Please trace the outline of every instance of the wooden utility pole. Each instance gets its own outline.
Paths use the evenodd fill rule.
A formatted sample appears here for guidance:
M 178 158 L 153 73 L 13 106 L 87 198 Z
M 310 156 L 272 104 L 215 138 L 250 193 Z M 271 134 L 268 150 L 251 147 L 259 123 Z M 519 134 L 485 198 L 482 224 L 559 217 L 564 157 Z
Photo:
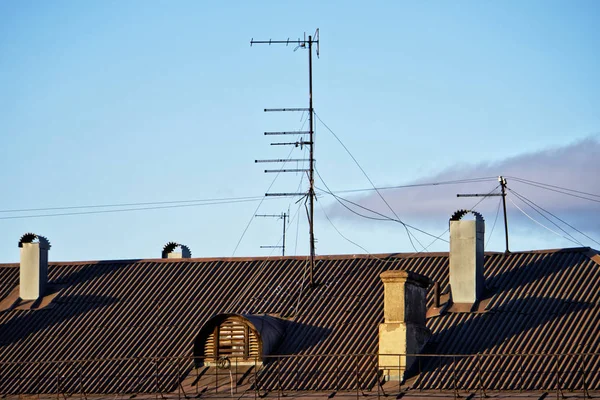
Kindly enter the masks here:
M 476 194 L 457 194 L 457 197 L 489 197 L 502 196 L 504 217 L 505 239 L 506 248 L 505 253 L 509 253 L 509 244 L 508 227 L 506 205 L 506 191 L 507 181 L 503 176 L 499 176 L 498 180 L 500 183 L 501 189 L 501 193 Z

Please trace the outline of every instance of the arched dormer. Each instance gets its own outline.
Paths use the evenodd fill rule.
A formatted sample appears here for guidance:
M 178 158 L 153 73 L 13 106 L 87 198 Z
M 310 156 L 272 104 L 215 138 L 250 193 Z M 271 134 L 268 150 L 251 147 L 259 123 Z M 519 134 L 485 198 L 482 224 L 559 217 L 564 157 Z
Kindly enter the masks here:
M 221 358 L 234 359 L 237 364 L 262 362 L 264 356 L 271 354 L 275 351 L 285 333 L 284 321 L 280 319 L 266 315 L 219 314 L 208 320 L 201 329 L 194 343 L 194 355 L 197 359 L 197 364 L 211 365 Z

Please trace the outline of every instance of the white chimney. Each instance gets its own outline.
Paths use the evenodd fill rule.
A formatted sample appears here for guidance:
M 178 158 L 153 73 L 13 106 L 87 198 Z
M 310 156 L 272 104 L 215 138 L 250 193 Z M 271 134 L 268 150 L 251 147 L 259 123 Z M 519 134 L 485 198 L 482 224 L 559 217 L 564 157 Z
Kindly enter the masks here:
M 161 256 L 164 259 L 172 259 L 191 258 L 191 252 L 188 246 L 173 242 L 168 242 L 164 247 Z M 179 251 L 176 250 L 179 248 Z
M 453 214 L 450 220 L 450 251 L 449 260 L 451 296 L 454 304 L 472 304 L 481 299 L 484 291 L 485 284 L 483 271 L 484 257 L 484 245 L 485 223 L 483 217 L 475 211 L 459 210 Z M 465 220 L 461 219 L 470 212 L 475 218 L 474 220 Z
M 43 296 L 46 287 L 48 276 L 48 251 L 51 247 L 49 241 L 44 237 L 36 235 L 32 233 L 27 233 L 19 240 L 20 254 L 20 298 L 24 300 L 36 300 Z

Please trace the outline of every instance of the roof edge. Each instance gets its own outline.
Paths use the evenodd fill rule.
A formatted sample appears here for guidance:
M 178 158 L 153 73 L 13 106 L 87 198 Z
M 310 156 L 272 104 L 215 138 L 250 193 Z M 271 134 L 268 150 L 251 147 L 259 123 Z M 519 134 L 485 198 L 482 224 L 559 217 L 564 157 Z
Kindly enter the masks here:
M 53 261 L 48 263 L 48 265 L 74 265 L 107 264 L 124 264 L 138 262 L 167 263 L 198 262 L 213 262 L 217 261 L 226 262 L 243 262 L 262 261 L 293 260 L 308 260 L 309 256 L 264 256 L 254 257 L 248 256 L 246 257 L 200 257 L 181 259 L 166 259 L 158 258 L 136 259 L 99 260 L 65 261 Z M 354 254 L 320 255 L 315 257 L 316 261 L 323 260 L 368 259 L 372 258 L 385 260 L 394 259 L 407 259 L 429 257 L 448 257 L 449 252 L 423 252 L 417 253 L 413 252 L 411 253 L 388 253 L 366 254 Z M 571 248 L 544 249 L 534 250 L 512 251 L 508 254 L 547 254 L 563 252 L 580 252 L 585 253 L 596 262 L 600 265 L 600 256 L 597 250 L 587 247 L 575 247 Z M 499 251 L 486 251 L 484 255 L 503 255 L 507 253 Z M 0 267 L 19 267 L 19 263 L 0 263 Z

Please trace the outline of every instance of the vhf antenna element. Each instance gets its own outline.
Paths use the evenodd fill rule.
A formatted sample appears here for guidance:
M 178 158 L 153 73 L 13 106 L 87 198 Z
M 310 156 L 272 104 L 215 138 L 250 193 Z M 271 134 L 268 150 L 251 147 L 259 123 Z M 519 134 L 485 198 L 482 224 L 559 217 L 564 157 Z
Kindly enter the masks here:
M 260 248 L 281 248 L 282 250 L 282 256 L 285 256 L 286 234 L 286 222 L 289 222 L 289 210 L 288 213 L 284 212 L 280 214 L 256 214 L 255 217 L 267 217 L 281 219 L 283 220 L 283 229 L 282 244 L 281 246 L 277 245 L 273 246 L 260 246 Z
M 309 147 L 310 155 L 308 160 L 309 164 L 308 170 L 300 169 L 265 170 L 265 172 L 307 172 L 309 179 L 309 189 L 307 194 L 303 193 L 268 193 L 264 196 L 276 196 L 305 195 L 308 197 L 309 208 L 308 210 L 310 257 L 310 266 L 309 275 L 310 285 L 314 287 L 315 251 L 314 222 L 314 202 L 315 198 L 314 181 L 314 123 L 313 118 L 314 114 L 313 101 L 312 76 L 312 54 L 313 46 L 315 44 L 316 54 L 319 58 L 319 29 L 316 29 L 314 36 L 309 35 L 307 39 L 304 33 L 304 39 L 290 40 L 267 40 L 257 41 L 252 39 L 249 45 L 260 44 L 266 44 L 270 45 L 275 44 L 295 45 L 294 52 L 300 48 L 308 50 L 308 68 L 309 104 L 308 108 L 292 108 L 264 109 L 265 112 L 292 112 L 297 111 L 304 112 L 308 112 L 309 124 L 309 131 L 305 132 L 265 132 L 265 135 L 308 135 L 308 141 L 301 139 L 295 142 L 288 142 L 272 143 L 272 145 L 292 145 L 303 148 L 305 146 Z M 286 162 L 290 160 L 256 160 L 256 162 Z

